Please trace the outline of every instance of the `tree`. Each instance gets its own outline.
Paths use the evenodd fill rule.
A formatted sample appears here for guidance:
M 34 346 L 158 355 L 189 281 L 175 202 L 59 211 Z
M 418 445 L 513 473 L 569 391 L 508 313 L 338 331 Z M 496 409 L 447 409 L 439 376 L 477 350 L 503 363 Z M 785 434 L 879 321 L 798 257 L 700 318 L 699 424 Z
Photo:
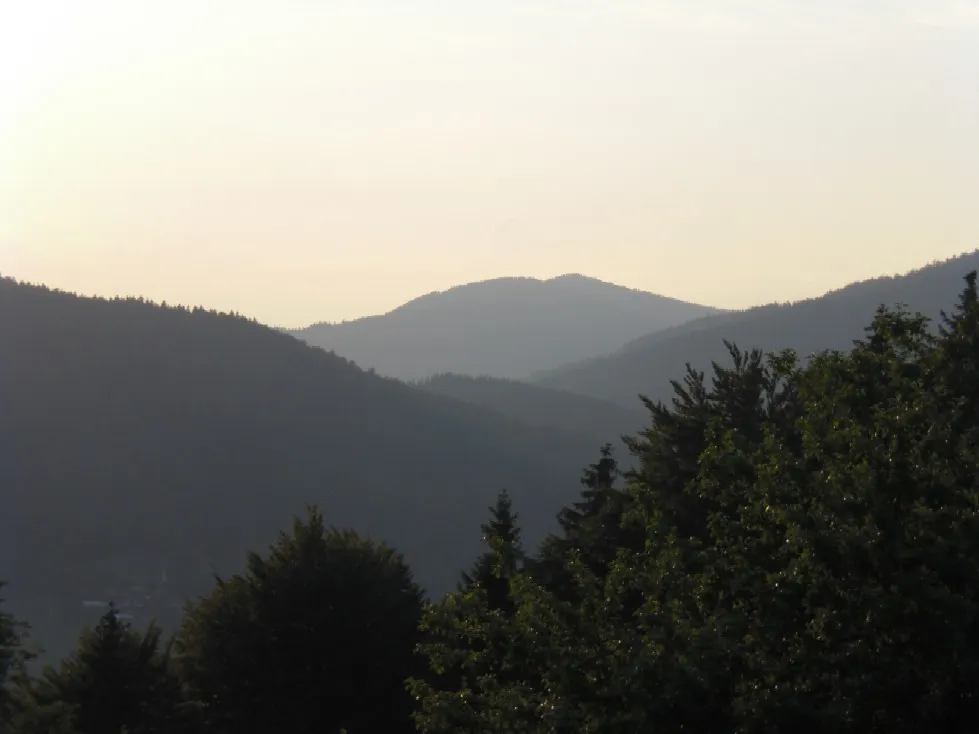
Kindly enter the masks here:
M 218 734 L 336 732 L 342 727 L 350 733 L 411 731 L 410 702 L 403 681 L 418 670 L 414 650 L 423 597 L 400 553 L 346 531 L 327 530 L 320 512 L 311 507 L 305 521 L 296 518 L 291 534 L 282 533 L 265 557 L 249 553 L 246 572 L 218 581 L 212 593 L 189 606 L 178 639 L 180 670 L 191 695 L 198 701 L 207 730 Z
M 575 552 L 588 564 L 593 572 L 604 578 L 619 549 L 637 543 L 641 546 L 644 535 L 640 527 L 638 537 L 626 514 L 634 499 L 629 494 L 615 487 L 621 473 L 610 444 L 606 443 L 600 448 L 600 459 L 583 470 L 580 482 L 583 487 L 579 500 L 558 513 L 559 534 L 548 536 L 543 542 L 536 557 L 528 561 L 528 569 L 540 584 L 569 600 L 573 594 L 573 575 L 567 567 L 568 554 Z
M 482 584 L 464 584 L 458 592 L 429 607 L 422 624 L 425 637 L 421 649 L 429 661 L 432 675 L 410 681 L 409 688 L 421 703 L 415 717 L 419 731 L 429 734 L 447 734 L 458 731 L 517 731 L 556 734 L 587 732 L 634 732 L 649 724 L 641 708 L 620 709 L 618 702 L 628 656 L 621 653 L 634 647 L 635 633 L 619 624 L 625 615 L 621 602 L 606 603 L 617 596 L 613 578 L 614 541 L 622 538 L 618 525 L 622 496 L 612 486 L 619 472 L 607 444 L 598 462 L 584 470 L 582 499 L 560 514 L 564 535 L 549 537 L 541 554 L 525 571 L 511 571 L 507 579 L 507 605 L 493 603 Z
M 20 718 L 71 720 L 71 730 L 80 734 L 100 734 L 120 731 L 124 728 L 131 734 L 170 734 L 174 731 L 180 700 L 180 687 L 171 666 L 169 646 L 161 644 L 161 631 L 152 624 L 143 634 L 134 630 L 120 619 L 117 609 L 112 605 L 94 628 L 83 630 L 75 650 L 57 667 L 48 666 L 30 688 L 30 705 L 25 706 Z
M 726 367 L 714 362 L 711 383 L 706 382 L 705 374 L 687 365 L 683 381 L 671 380 L 674 396 L 669 406 L 640 397 L 650 416 L 650 425 L 638 437 L 627 437 L 626 444 L 639 466 L 626 477 L 634 486 L 647 513 L 655 511 L 685 540 L 708 541 L 707 516 L 711 510 L 711 498 L 692 495 L 690 488 L 700 472 L 702 454 L 708 447 L 711 425 L 717 425 L 736 430 L 741 441 L 759 441 L 768 424 L 777 423 L 782 433 L 790 430 L 795 412 L 794 386 L 797 368 L 795 355 L 789 351 L 766 357 L 760 350 L 743 351 L 734 344 L 724 341 L 731 365 Z
M 559 512 L 558 520 L 566 537 L 570 539 L 587 537 L 592 534 L 589 522 L 597 518 L 615 517 L 621 510 L 617 503 L 618 495 L 614 489 L 614 485 L 620 474 L 617 461 L 613 457 L 611 444 L 605 443 L 600 450 L 600 459 L 584 470 L 581 481 L 584 488 L 581 494 L 581 500 Z
M 14 708 L 7 728 L 2 730 L 6 734 L 79 734 L 74 722 L 75 718 L 74 708 L 62 702 L 50 704 L 40 704 L 35 701 L 30 700 L 28 691 L 25 700 Z
M 14 713 L 14 701 L 16 690 L 27 677 L 26 664 L 36 656 L 26 645 L 29 634 L 29 626 L 1 608 L 4 600 L 0 597 L 0 727 L 10 720 Z M 6 584 L 0 581 L 0 592 Z
M 510 583 L 516 613 L 508 618 L 493 613 L 478 595 L 453 595 L 427 621 L 439 643 L 425 649 L 434 669 L 454 663 L 469 671 L 455 691 L 413 687 L 422 702 L 417 721 L 422 732 L 483 731 L 567 732 L 696 731 L 759 734 L 778 731 L 907 734 L 972 731 L 979 709 L 979 447 L 979 303 L 971 273 L 958 307 L 935 335 L 925 317 L 881 307 L 866 334 L 849 352 L 826 352 L 800 367 L 790 353 L 763 359 L 731 349 L 734 367 L 716 371 L 711 388 L 691 378 L 674 415 L 664 407 L 646 435 L 647 455 L 630 488 L 645 519 L 645 543 L 620 547 L 604 575 L 593 572 L 588 547 L 567 554 L 565 567 L 576 593 L 567 598 L 519 573 Z M 504 652 L 481 658 L 462 643 L 466 636 L 492 639 Z
M 485 590 L 491 608 L 512 611 L 509 590 L 509 579 L 521 570 L 524 556 L 520 538 L 520 530 L 516 522 L 519 516 L 512 509 L 512 503 L 505 489 L 499 495 L 495 506 L 488 508 L 491 516 L 489 521 L 480 526 L 483 533 L 482 541 L 488 550 L 478 559 L 471 570 L 462 574 L 461 590 L 470 590 L 477 586 Z

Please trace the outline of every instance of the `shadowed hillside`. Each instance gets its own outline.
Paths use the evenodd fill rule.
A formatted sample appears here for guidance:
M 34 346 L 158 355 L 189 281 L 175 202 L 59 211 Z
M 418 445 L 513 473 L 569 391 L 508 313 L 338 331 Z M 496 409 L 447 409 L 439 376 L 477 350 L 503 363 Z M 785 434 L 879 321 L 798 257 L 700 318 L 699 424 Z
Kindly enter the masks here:
M 113 598 L 159 618 L 175 612 L 183 596 L 206 587 L 212 571 L 239 567 L 246 549 L 261 548 L 309 502 L 319 503 L 329 524 L 356 529 L 401 548 L 425 587 L 437 593 L 454 583 L 460 565 L 479 551 L 479 523 L 498 491 L 506 486 L 518 501 L 530 538 L 550 527 L 556 508 L 576 494 L 581 468 L 597 454 L 599 442 L 573 433 L 528 427 L 493 412 L 362 371 L 348 361 L 242 318 L 203 311 L 166 308 L 135 300 L 89 299 L 2 279 L 0 293 L 0 577 L 11 583 L 6 595 L 14 607 L 25 604 L 41 641 L 51 644 L 59 629 L 78 630 L 74 615 L 84 600 Z
M 505 278 L 470 284 L 420 297 L 384 315 L 336 324 L 318 324 L 290 333 L 312 345 L 328 349 L 387 376 L 413 380 L 445 372 L 521 379 L 539 370 L 552 368 L 568 361 L 601 355 L 649 332 L 675 325 L 718 310 L 627 288 L 578 275 L 568 275 L 544 281 L 530 278 Z
M 854 284 L 820 297 L 790 304 L 775 304 L 707 317 L 637 339 L 609 355 L 568 365 L 536 375 L 531 380 L 537 384 L 612 401 L 631 408 L 640 392 L 654 399 L 668 399 L 671 395 L 669 380 L 681 377 L 687 362 L 698 369 L 709 369 L 711 361 L 725 362 L 727 356 L 723 340 L 733 341 L 743 350 L 757 347 L 769 350 L 793 348 L 802 356 L 828 348 L 849 348 L 881 304 L 906 303 L 910 309 L 934 317 L 943 309 L 950 308 L 963 273 L 979 267 L 979 250 L 896 277 L 882 277 Z
M 614 403 L 560 390 L 556 390 L 514 380 L 446 374 L 441 374 L 417 383 L 425 390 L 455 398 L 499 412 L 528 425 L 550 427 L 594 437 L 599 443 L 607 441 L 616 445 L 621 434 L 635 434 L 644 427 L 647 417 L 638 400 L 633 402 L 636 407 L 627 408 Z

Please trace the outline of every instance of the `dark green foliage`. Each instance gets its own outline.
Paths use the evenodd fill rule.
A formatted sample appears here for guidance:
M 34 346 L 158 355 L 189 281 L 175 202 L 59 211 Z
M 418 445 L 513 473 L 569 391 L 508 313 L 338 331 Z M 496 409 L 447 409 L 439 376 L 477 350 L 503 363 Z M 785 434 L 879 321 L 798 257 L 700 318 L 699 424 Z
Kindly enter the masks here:
M 195 309 L 164 308 L 136 300 L 93 300 L 0 279 L 0 556 L 8 563 L 3 572 L 18 591 L 18 606 L 30 610 L 36 636 L 54 656 L 66 653 L 83 621 L 81 601 L 128 597 L 130 587 L 156 585 L 166 567 L 170 583 L 139 623 L 155 617 L 166 630 L 177 627 L 181 600 L 207 591 L 214 568 L 223 574 L 238 570 L 247 549 L 265 547 L 307 502 L 318 502 L 338 524 L 386 541 L 405 553 L 423 586 L 433 595 L 454 587 L 459 573 L 479 551 L 477 529 L 486 506 L 502 485 L 527 506 L 522 519 L 528 539 L 535 542 L 552 527 L 554 509 L 573 498 L 572 484 L 592 440 L 575 433 L 528 427 L 491 412 L 363 372 L 345 360 L 244 319 Z
M 41 705 L 28 699 L 22 705 L 17 707 L 14 711 L 6 729 L 0 729 L 5 734 L 81 734 L 76 728 L 74 722 L 75 717 L 73 708 L 65 703 L 59 702 L 48 705 Z M 21 694 L 29 697 L 29 692 L 25 692 Z
M 3 609 L 3 599 L 0 597 L 0 732 L 5 722 L 9 721 L 11 714 L 11 687 L 23 672 L 24 666 L 31 657 L 31 653 L 25 646 L 25 639 L 27 632 L 27 628 L 25 624 L 15 618 Z M 6 585 L 0 581 L 0 593 Z
M 489 508 L 490 520 L 481 526 L 483 533 L 482 540 L 487 549 L 477 560 L 469 572 L 464 572 L 459 587 L 460 596 L 478 603 L 490 616 L 512 618 L 515 608 L 511 592 L 511 582 L 523 569 L 525 557 L 520 539 L 521 535 L 508 493 L 504 490 L 499 496 L 496 505 Z M 427 622 L 422 625 L 423 639 L 420 647 L 424 650 L 451 649 L 455 653 L 444 659 L 441 665 L 432 668 L 424 678 L 413 680 L 408 687 L 416 696 L 430 695 L 436 691 L 455 691 L 480 670 L 496 670 L 498 681 L 510 680 L 507 659 L 510 655 L 508 640 L 481 633 L 470 626 L 446 629 Z M 427 616 L 450 613 L 441 601 L 429 606 Z M 474 669 L 472 661 L 479 661 Z
M 83 630 L 75 650 L 58 667 L 48 666 L 30 688 L 20 714 L 21 726 L 24 730 L 47 721 L 49 726 L 56 722 L 78 734 L 105 734 L 126 731 L 130 734 L 173 734 L 178 724 L 178 712 L 181 699 L 180 688 L 172 668 L 168 646 L 162 644 L 160 630 L 152 626 L 141 634 L 121 620 L 115 608 L 111 607 L 94 628 Z
M 624 515 L 631 502 L 631 496 L 615 486 L 621 475 L 618 463 L 614 457 L 611 443 L 601 446 L 599 460 L 586 468 L 580 480 L 583 487 L 580 500 L 561 510 L 557 518 L 561 533 L 550 535 L 543 541 L 536 557 L 527 561 L 528 570 L 539 583 L 567 600 L 575 597 L 574 583 L 567 564 L 572 557 L 587 565 L 591 572 L 603 578 L 621 547 L 638 544 L 641 548 L 645 533 Z
M 424 648 L 434 671 L 457 665 L 464 673 L 453 691 L 416 681 L 411 685 L 421 701 L 417 719 L 421 732 L 485 731 L 566 732 L 827 732 L 885 734 L 974 731 L 979 712 L 979 418 L 975 396 L 979 370 L 979 311 L 972 273 L 957 308 L 935 333 L 923 317 L 881 308 L 865 336 L 848 352 L 826 352 L 800 367 L 789 353 L 767 359 L 731 348 L 733 366 L 716 370 L 710 388 L 695 372 L 679 390 L 673 410 L 651 404 L 653 425 L 634 445 L 642 468 L 629 478 L 623 517 L 642 517 L 645 543 L 622 543 L 613 562 L 602 569 L 587 545 L 563 555 L 565 576 L 575 593 L 563 594 L 525 573 L 510 579 L 515 613 L 500 616 L 479 593 L 454 594 L 430 611 L 425 623 L 432 642 Z M 589 502 L 585 496 L 574 512 L 566 512 L 566 543 Z M 488 657 L 470 642 L 484 639 Z
M 688 363 L 700 371 L 709 371 L 712 362 L 727 359 L 723 343 L 725 339 L 747 349 L 760 348 L 768 352 L 791 349 L 803 357 L 828 349 L 848 349 L 879 306 L 901 303 L 932 318 L 938 317 L 940 310 L 952 307 L 961 274 L 979 266 L 978 251 L 896 277 L 884 277 L 853 284 L 820 297 L 789 304 L 774 304 L 702 318 L 660 331 L 650 328 L 647 335 L 606 356 L 561 367 L 535 377 L 534 382 L 539 385 L 578 393 L 632 407 L 640 393 L 662 401 L 670 398 L 669 380 L 681 378 Z
M 212 593 L 188 608 L 178 641 L 180 669 L 192 697 L 198 702 L 206 730 L 215 734 L 244 734 L 337 732 L 342 726 L 351 734 L 411 732 L 411 703 L 402 682 L 420 669 L 414 651 L 423 598 L 400 554 L 348 532 L 326 530 L 321 515 L 313 509 L 305 521 L 296 520 L 291 534 L 282 534 L 266 555 L 249 554 L 246 573 L 218 581 Z
M 74 729 L 80 734 L 125 730 L 132 734 L 169 733 L 175 725 L 180 698 L 179 687 L 172 670 L 168 646 L 162 645 L 160 630 L 152 625 L 143 633 L 136 632 L 120 619 L 113 607 L 99 622 L 96 627 L 83 633 L 76 649 L 58 668 L 48 667 L 35 686 L 35 698 L 42 707 L 54 708 L 59 704 L 67 704 L 73 712 Z
M 730 367 L 712 363 L 712 378 L 709 385 L 705 380 L 705 373 L 694 370 L 688 363 L 683 382 L 671 381 L 674 395 L 670 406 L 642 398 L 650 417 L 650 426 L 638 436 L 625 442 L 637 460 L 637 469 L 629 474 L 630 481 L 642 497 L 642 505 L 666 516 L 680 538 L 706 540 L 711 500 L 688 491 L 688 487 L 701 471 L 701 455 L 710 442 L 710 429 L 714 427 L 735 429 L 740 441 L 758 442 L 764 434 L 765 426 L 774 422 L 789 441 L 794 413 L 794 384 L 795 356 L 788 352 L 766 358 L 760 350 L 742 351 L 736 345 L 725 341 Z
M 508 494 L 505 490 L 500 493 L 496 505 L 489 508 L 491 516 L 489 521 L 481 526 L 483 544 L 487 547 L 487 551 L 481 555 L 469 572 L 463 572 L 460 590 L 467 591 L 477 586 L 485 591 L 490 608 L 512 611 L 509 589 L 509 579 L 523 569 L 524 553 L 520 538 L 520 530 L 516 523 L 518 516 L 512 509 L 512 504 Z
M 607 443 L 600 448 L 601 457 L 598 462 L 590 466 L 584 471 L 581 483 L 585 488 L 581 495 L 581 500 L 562 510 L 558 516 L 558 521 L 566 536 L 573 537 L 587 533 L 586 525 L 589 519 L 602 516 L 615 501 L 617 496 L 613 486 L 619 476 L 617 461 L 612 457 L 612 445 Z

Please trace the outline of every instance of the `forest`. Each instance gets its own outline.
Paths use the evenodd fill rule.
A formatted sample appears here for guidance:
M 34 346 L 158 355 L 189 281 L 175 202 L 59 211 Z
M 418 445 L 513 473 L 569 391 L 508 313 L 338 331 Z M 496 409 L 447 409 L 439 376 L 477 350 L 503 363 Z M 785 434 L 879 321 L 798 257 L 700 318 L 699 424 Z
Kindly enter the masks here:
M 87 298 L 8 280 L 0 280 L 0 557 L 0 579 L 8 582 L 11 607 L 30 619 L 50 658 L 69 651 L 80 624 L 90 620 L 81 603 L 114 600 L 145 624 L 155 618 L 169 633 L 179 623 L 181 603 L 206 591 L 215 571 L 225 574 L 238 570 L 246 551 L 267 546 L 307 503 L 317 504 L 331 523 L 395 545 L 409 560 L 420 585 L 433 595 L 452 588 L 465 559 L 479 551 L 478 527 L 486 506 L 503 486 L 524 509 L 525 532 L 537 539 L 549 530 L 555 509 L 572 498 L 579 468 L 606 436 L 566 429 L 543 428 L 362 370 L 345 359 L 238 316 L 127 299 Z
M 5 611 L 0 619 L 0 720 L 4 734 L 156 734 L 567 733 L 703 732 L 708 734 L 973 732 L 979 711 L 979 296 L 973 270 L 950 308 L 933 321 L 913 310 L 882 306 L 853 345 L 802 356 L 790 349 L 765 351 L 726 341 L 727 357 L 706 371 L 690 366 L 665 401 L 643 399 L 644 427 L 624 440 L 624 451 L 605 443 L 581 472 L 578 497 L 553 507 L 553 530 L 532 542 L 525 532 L 521 498 L 502 485 L 482 524 L 481 553 L 456 561 L 467 568 L 444 595 L 424 593 L 401 548 L 333 525 L 314 501 L 266 545 L 251 545 L 238 572 L 213 574 L 206 589 L 185 604 L 174 632 L 128 623 L 114 606 L 83 631 L 62 661 L 36 669 L 29 620 Z M 324 359 L 322 366 L 353 383 L 365 378 Z M 485 421 L 475 416 L 448 405 L 440 409 L 455 420 Z M 534 450 L 537 476 L 546 476 L 551 455 Z M 390 387 L 390 400 L 411 402 L 413 394 Z M 507 432 L 490 421 L 487 436 Z M 296 378 L 305 379 L 297 356 Z

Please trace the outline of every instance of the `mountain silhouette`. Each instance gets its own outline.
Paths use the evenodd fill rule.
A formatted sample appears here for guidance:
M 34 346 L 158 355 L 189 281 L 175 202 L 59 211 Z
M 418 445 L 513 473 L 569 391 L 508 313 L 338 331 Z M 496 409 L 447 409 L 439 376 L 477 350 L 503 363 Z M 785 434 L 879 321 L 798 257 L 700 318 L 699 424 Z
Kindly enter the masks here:
M 509 378 L 525 378 L 535 372 L 571 361 L 604 354 L 642 335 L 712 313 L 719 310 L 615 285 L 573 273 L 548 280 L 528 278 L 503 278 L 464 285 L 416 298 L 389 313 L 337 324 L 318 324 L 289 333 L 312 345 L 333 351 L 381 374 L 407 380 L 422 379 L 442 372 Z
M 760 348 L 769 351 L 792 348 L 802 357 L 827 349 L 848 349 L 854 340 L 862 337 L 878 306 L 903 304 L 932 318 L 951 308 L 961 288 L 963 278 L 969 271 L 979 268 L 978 250 L 967 254 L 921 268 L 900 276 L 881 277 L 852 284 L 819 297 L 788 304 L 775 304 L 710 316 L 646 335 L 605 356 L 580 361 L 534 375 L 531 381 L 538 385 L 577 393 L 634 407 L 641 393 L 651 398 L 668 400 L 673 395 L 668 381 L 682 377 L 687 362 L 699 370 L 710 370 L 711 361 L 728 362 L 724 339 L 733 342 L 742 349 Z
M 318 503 L 329 524 L 353 529 L 402 549 L 421 583 L 433 594 L 452 588 L 462 567 L 479 553 L 479 526 L 498 492 L 507 487 L 518 506 L 530 542 L 552 527 L 556 510 L 576 496 L 581 468 L 598 455 L 599 439 L 576 432 L 526 425 L 475 405 L 365 372 L 346 360 L 240 317 L 196 309 L 162 307 L 136 299 L 99 300 L 0 279 L 0 577 L 11 583 L 6 596 L 34 621 L 38 640 L 54 654 L 73 641 L 83 600 L 127 596 L 167 575 L 170 590 L 166 608 L 149 608 L 158 619 L 179 613 L 179 601 L 210 587 L 213 571 L 238 570 L 248 549 L 261 550 L 309 503 Z

